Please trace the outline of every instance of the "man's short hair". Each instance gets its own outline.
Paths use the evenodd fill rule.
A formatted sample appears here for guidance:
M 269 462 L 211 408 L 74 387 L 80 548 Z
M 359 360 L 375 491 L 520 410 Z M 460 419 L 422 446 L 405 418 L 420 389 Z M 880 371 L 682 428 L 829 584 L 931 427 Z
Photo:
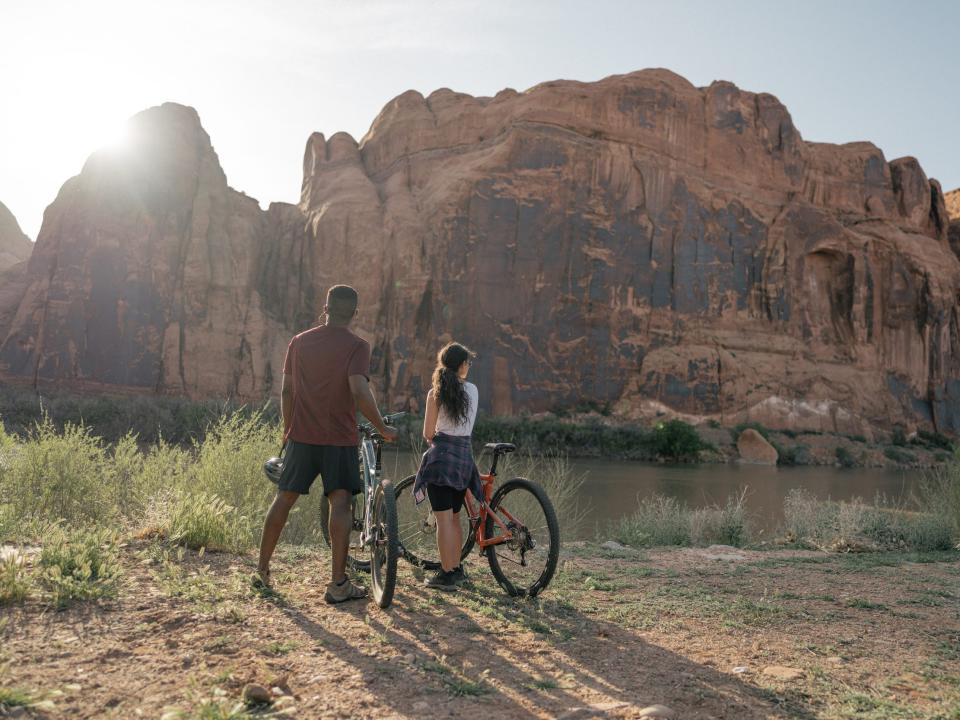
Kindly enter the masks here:
M 356 290 L 350 286 L 341 284 L 331 287 L 328 291 L 326 301 L 327 312 L 334 319 L 338 321 L 347 321 L 352 318 L 356 310 L 358 303 L 358 294 Z

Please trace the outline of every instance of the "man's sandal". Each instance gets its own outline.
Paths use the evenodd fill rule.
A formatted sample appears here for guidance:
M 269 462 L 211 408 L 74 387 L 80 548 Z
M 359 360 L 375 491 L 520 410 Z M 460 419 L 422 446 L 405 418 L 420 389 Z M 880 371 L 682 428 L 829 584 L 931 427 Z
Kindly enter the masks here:
M 366 598 L 368 593 L 366 588 L 362 586 L 354 584 L 351 580 L 347 579 L 343 584 L 338 585 L 332 581 L 328 583 L 324 597 L 325 601 L 330 604 L 335 604 L 353 600 Z

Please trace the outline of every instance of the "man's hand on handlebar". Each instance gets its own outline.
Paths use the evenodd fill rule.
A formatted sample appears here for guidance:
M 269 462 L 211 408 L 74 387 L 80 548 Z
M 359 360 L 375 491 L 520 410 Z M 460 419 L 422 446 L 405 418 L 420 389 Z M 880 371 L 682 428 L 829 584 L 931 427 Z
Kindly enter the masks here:
M 399 432 L 396 428 L 385 425 L 377 430 L 386 442 L 395 442 L 399 436 Z

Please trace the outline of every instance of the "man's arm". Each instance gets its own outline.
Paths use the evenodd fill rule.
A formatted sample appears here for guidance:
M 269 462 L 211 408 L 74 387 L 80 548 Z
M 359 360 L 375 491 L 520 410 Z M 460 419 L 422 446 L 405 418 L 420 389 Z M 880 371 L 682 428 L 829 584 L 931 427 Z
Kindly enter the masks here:
M 286 438 L 292 419 L 294 394 L 292 377 L 287 374 L 283 374 L 282 378 L 281 397 L 281 413 L 283 421 L 284 438 Z
M 364 375 L 349 375 L 349 384 L 357 408 L 374 426 L 377 430 L 386 440 L 391 441 L 395 440 L 398 434 L 396 430 L 389 427 L 384 423 L 371 388 L 367 379 Z

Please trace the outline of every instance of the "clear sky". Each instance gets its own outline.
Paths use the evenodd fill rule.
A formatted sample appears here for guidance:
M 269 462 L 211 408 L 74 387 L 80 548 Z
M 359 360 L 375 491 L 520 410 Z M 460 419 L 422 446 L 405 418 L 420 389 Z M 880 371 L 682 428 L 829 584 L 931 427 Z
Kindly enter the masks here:
M 359 139 L 386 101 L 409 88 L 428 93 L 442 86 L 477 95 L 492 95 L 506 86 L 520 90 L 557 77 L 589 81 L 648 67 L 667 67 L 700 86 L 722 78 L 749 90 L 771 92 L 787 105 L 804 139 L 834 142 L 872 140 L 891 158 L 912 154 L 947 190 L 960 186 L 960 57 L 957 50 L 960 2 L 860 0 L 708 0 L 618 1 L 510 0 L 338 0 L 0 0 L 0 200 L 14 212 L 26 233 L 35 239 L 45 207 L 93 150 L 120 137 L 126 117 L 167 100 L 196 106 L 232 185 L 262 202 L 299 199 L 302 150 L 310 132 L 346 130 Z

